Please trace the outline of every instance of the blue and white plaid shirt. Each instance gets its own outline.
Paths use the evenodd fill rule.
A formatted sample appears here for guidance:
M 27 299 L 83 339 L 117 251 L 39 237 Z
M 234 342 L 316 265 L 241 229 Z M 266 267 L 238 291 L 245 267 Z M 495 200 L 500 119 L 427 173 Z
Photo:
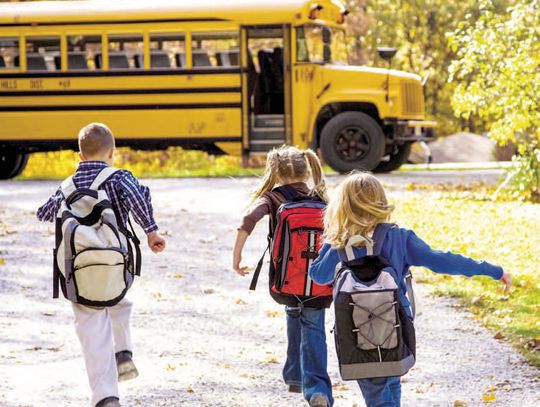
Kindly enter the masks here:
M 148 234 L 158 229 L 153 217 L 153 208 L 151 202 L 150 191 L 148 187 L 141 185 L 135 177 L 128 170 L 118 170 L 113 176 L 103 183 L 100 188 L 105 190 L 117 215 L 126 227 L 130 211 L 135 220 L 142 228 L 146 234 Z M 107 163 L 100 161 L 85 161 L 80 163 L 76 172 L 72 178 L 77 188 L 89 188 L 94 179 L 103 168 L 107 167 Z M 60 187 L 37 212 L 37 216 L 40 221 L 54 221 L 63 199 Z

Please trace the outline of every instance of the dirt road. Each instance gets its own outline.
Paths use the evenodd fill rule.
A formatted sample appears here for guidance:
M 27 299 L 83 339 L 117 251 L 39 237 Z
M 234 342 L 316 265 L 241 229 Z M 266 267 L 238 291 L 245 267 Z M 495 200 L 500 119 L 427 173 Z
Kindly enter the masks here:
M 163 255 L 153 255 L 145 247 L 143 273 L 129 295 L 135 304 L 132 326 L 135 345 L 135 361 L 141 373 L 139 379 L 121 385 L 124 406 L 305 406 L 300 395 L 287 393 L 280 377 L 285 355 L 285 319 L 283 309 L 272 301 L 265 290 L 266 279 L 263 275 L 256 292 L 248 292 L 249 280 L 230 271 L 231 251 L 236 228 L 249 191 L 255 185 L 256 179 L 237 179 L 148 180 L 154 199 L 157 221 L 168 236 L 168 249 Z M 78 342 L 74 332 L 70 308 L 65 300 L 51 300 L 51 249 L 53 241 L 53 226 L 35 221 L 35 209 L 57 186 L 57 182 L 0 182 L 0 258 L 5 260 L 0 269 L 0 405 L 5 407 L 26 406 L 89 406 L 89 392 Z M 540 373 L 529 366 L 506 343 L 496 340 L 453 301 L 430 297 L 428 287 L 419 287 L 423 314 L 416 319 L 419 341 L 417 366 L 403 379 L 403 406 L 453 406 L 458 399 L 471 406 L 483 405 L 482 395 L 491 389 L 495 397 L 494 406 L 540 406 L 540 383 L 533 378 Z M 363 407 L 359 390 L 354 382 L 343 383 L 339 377 L 332 339 L 328 333 L 329 372 L 335 385 L 336 407 Z M 245 247 L 245 264 L 255 264 L 265 245 L 266 224 L 262 221 Z M 332 328 L 332 310 L 327 313 L 327 332 Z M 384 182 L 402 184 L 400 175 Z M 339 180 L 330 177 L 330 185 Z

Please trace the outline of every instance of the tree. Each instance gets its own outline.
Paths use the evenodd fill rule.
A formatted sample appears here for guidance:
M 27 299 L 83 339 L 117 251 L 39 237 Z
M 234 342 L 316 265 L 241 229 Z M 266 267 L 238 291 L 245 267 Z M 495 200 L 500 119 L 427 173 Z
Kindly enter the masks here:
M 450 45 L 458 58 L 450 65 L 450 80 L 456 84 L 452 102 L 456 115 L 466 119 L 472 115 L 477 115 L 489 123 L 489 135 L 501 145 L 511 142 L 517 145 L 519 156 L 515 158 L 516 168 L 512 174 L 519 190 L 527 197 L 536 201 L 540 201 L 540 106 L 539 102 L 540 84 L 540 0 L 513 0 L 508 8 L 502 12 L 498 11 L 493 0 L 480 0 L 478 18 L 468 17 L 449 38 Z
M 460 23 L 468 14 L 472 18 L 478 15 L 477 0 L 368 0 L 366 9 L 369 25 L 364 41 L 369 48 L 367 60 L 378 63 L 375 50 L 379 46 L 393 46 L 399 50 L 393 62 L 393 67 L 415 73 L 427 79 L 425 90 L 427 116 L 439 122 L 439 134 L 446 135 L 466 127 L 472 131 L 482 131 L 482 122 L 476 122 L 471 115 L 471 120 L 458 122 L 454 116 L 450 100 L 456 83 L 449 83 L 448 67 L 456 56 L 456 52 L 448 46 L 446 33 L 455 31 Z M 503 3 L 507 0 L 498 0 L 498 3 Z

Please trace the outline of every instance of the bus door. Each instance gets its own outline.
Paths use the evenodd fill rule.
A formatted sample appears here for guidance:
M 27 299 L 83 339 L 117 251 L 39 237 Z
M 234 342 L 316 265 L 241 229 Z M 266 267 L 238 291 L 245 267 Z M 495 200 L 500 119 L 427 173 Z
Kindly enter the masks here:
M 246 60 L 244 78 L 244 147 L 247 153 L 265 153 L 273 148 L 292 142 L 291 125 L 291 97 L 290 74 L 291 70 L 290 43 L 290 27 L 285 25 L 275 26 L 255 26 L 243 27 L 242 37 Z

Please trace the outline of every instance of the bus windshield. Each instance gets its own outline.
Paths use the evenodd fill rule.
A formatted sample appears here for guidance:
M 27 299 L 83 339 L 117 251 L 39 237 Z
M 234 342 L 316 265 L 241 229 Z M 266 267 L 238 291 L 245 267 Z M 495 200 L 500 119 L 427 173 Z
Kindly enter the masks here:
M 309 24 L 297 28 L 297 62 L 303 62 L 324 63 L 324 52 L 323 29 L 330 29 L 330 61 L 335 64 L 348 65 L 348 58 L 345 31 L 341 29 L 324 27 L 325 26 Z

